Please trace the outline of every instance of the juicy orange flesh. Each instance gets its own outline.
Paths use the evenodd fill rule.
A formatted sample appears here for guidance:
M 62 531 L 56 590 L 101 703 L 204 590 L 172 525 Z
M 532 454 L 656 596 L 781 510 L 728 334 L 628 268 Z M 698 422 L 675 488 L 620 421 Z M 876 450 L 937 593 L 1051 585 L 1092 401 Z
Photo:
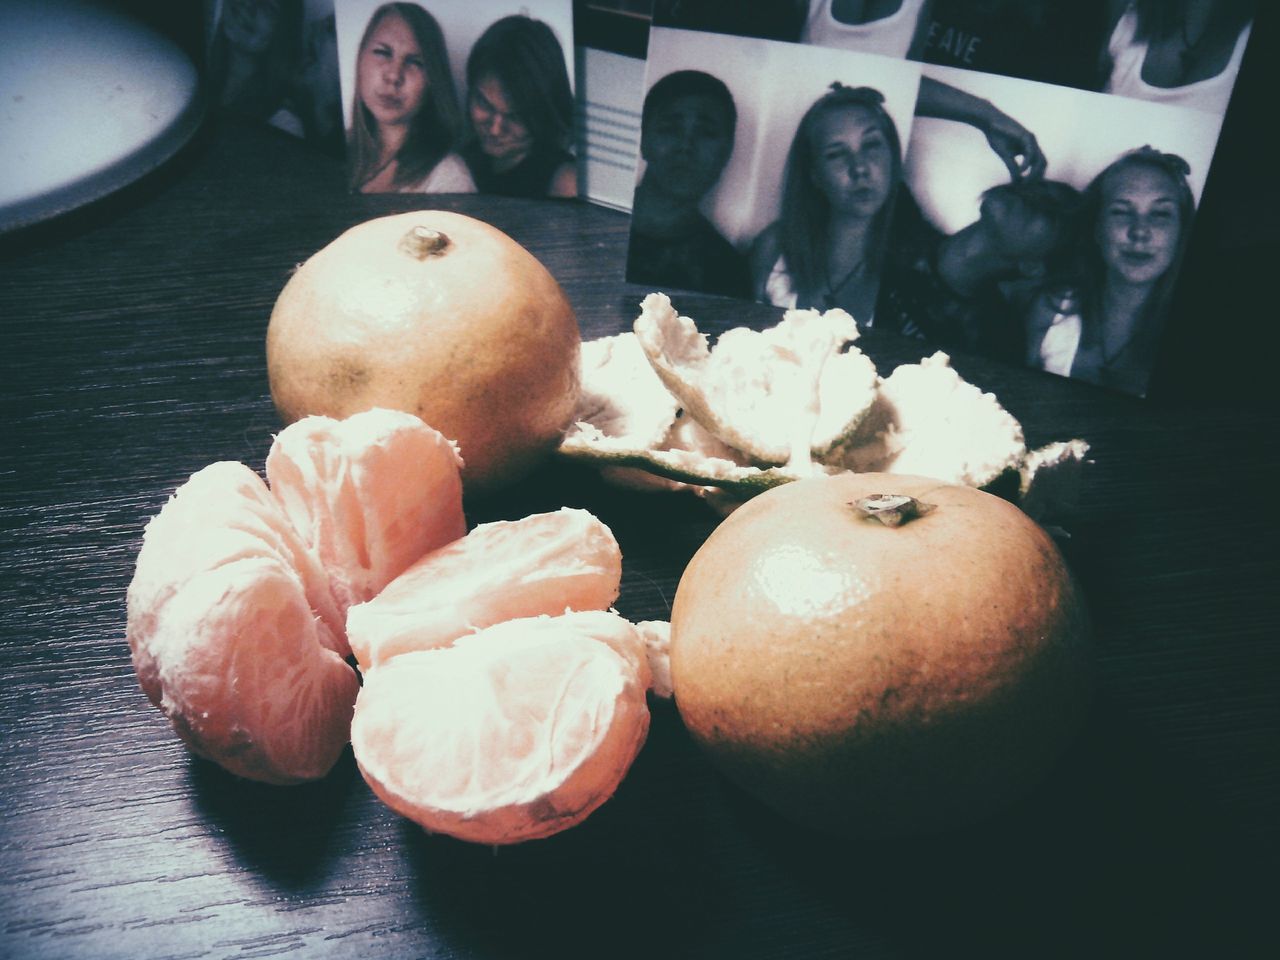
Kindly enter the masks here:
M 617 598 L 621 579 L 621 550 L 608 527 L 585 510 L 567 508 L 514 520 L 481 524 L 465 536 L 421 558 L 372 600 L 349 609 L 346 632 L 361 669 L 368 669 L 404 652 L 443 646 L 474 630 L 512 619 L 577 610 L 604 610 Z
M 618 595 L 622 556 L 610 529 L 586 511 L 569 509 L 480 526 L 464 537 L 457 450 L 445 438 L 408 415 L 376 410 L 342 422 L 309 417 L 282 431 L 267 457 L 267 483 L 243 463 L 218 463 L 194 475 L 149 524 L 129 595 L 129 639 L 141 685 L 192 751 L 243 777 L 282 784 L 318 779 L 330 770 L 350 738 L 367 782 L 390 807 L 428 828 L 476 842 L 509 843 L 547 836 L 580 822 L 614 793 L 648 734 L 647 692 L 653 681 L 644 639 L 635 626 L 607 608 Z M 348 649 L 340 615 L 348 605 L 365 675 L 365 684 L 342 657 Z
M 263 481 L 245 465 L 221 462 L 195 474 L 148 526 L 128 597 L 128 636 L 141 686 L 193 751 L 243 776 L 282 784 L 323 777 L 341 752 L 358 684 L 357 676 L 335 651 L 325 620 L 317 615 L 297 560 L 306 553 L 281 514 L 273 512 Z M 304 709 L 297 714 L 288 709 L 291 700 Z
M 204 649 L 187 651 L 185 675 L 169 676 L 164 689 L 172 692 L 161 705 L 193 750 L 243 776 L 280 783 L 300 782 L 323 776 L 333 766 L 344 746 L 359 684 L 355 672 L 336 654 L 318 644 L 314 616 L 288 570 L 248 570 L 224 567 L 190 584 L 189 603 L 174 614 L 199 620 L 185 625 L 185 633 Z M 201 601 L 200 592 L 206 591 L 207 603 Z
M 460 640 L 451 647 L 405 653 L 368 672 L 352 726 L 353 751 L 365 779 L 389 806 L 428 829 L 479 842 L 508 843 L 544 836 L 579 822 L 614 793 L 647 735 L 648 717 L 645 694 L 648 681 L 641 638 L 632 626 L 613 613 L 593 612 L 507 621 Z
M 296 422 L 278 435 L 265 464 L 268 481 L 287 516 L 329 572 L 334 601 L 344 613 L 350 605 L 368 600 L 423 554 L 465 534 L 459 456 L 450 441 L 412 415 L 376 409 L 341 421 L 314 416 Z
M 419 555 L 463 531 L 458 453 L 447 440 L 412 415 L 374 410 L 340 423 L 313 417 L 283 430 L 268 455 L 268 475 L 277 485 L 273 491 L 248 465 L 217 462 L 191 476 L 148 524 L 127 598 L 127 634 L 141 687 L 192 750 L 245 777 L 281 784 L 315 779 L 327 773 L 347 741 L 358 677 L 342 658 L 350 654 L 345 635 L 345 606 L 351 599 L 371 595 Z

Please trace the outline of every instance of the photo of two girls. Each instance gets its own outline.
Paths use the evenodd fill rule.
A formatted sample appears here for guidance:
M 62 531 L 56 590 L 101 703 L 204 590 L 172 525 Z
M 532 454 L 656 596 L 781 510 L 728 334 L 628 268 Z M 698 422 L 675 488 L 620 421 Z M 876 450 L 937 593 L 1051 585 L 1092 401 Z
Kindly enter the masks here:
M 766 3 L 768 30 L 743 31 L 721 5 L 685 0 L 658 0 L 650 33 L 639 164 L 627 279 L 649 285 L 755 299 L 783 307 L 844 308 L 865 328 L 897 331 L 951 350 L 969 350 L 1140 396 L 1145 394 L 1199 199 L 1255 13 L 1249 0 L 1175 0 L 1168 2 L 1007 3 L 994 0 L 887 0 Z

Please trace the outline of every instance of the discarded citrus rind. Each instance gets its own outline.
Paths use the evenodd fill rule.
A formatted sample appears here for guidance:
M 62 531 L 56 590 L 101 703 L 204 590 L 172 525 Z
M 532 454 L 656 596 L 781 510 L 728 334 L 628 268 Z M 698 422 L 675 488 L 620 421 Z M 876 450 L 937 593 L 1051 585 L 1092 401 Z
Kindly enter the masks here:
M 575 420 L 589 423 L 608 436 L 628 439 L 635 446 L 656 447 L 661 445 L 675 422 L 679 411 L 678 401 L 667 389 L 652 367 L 635 333 L 627 332 L 583 342 L 581 356 L 581 375 L 582 387 L 575 413 Z
M 1029 451 L 1018 469 L 1020 482 L 1016 502 L 1029 516 L 1039 521 L 1051 518 L 1054 513 L 1069 509 L 1078 502 L 1083 469 L 1090 446 L 1084 439 L 1076 438 L 1068 441 L 1057 441 Z
M 876 373 L 871 360 L 851 345 L 859 334 L 853 318 L 844 311 L 788 310 L 778 324 L 761 332 L 740 326 L 721 334 L 713 349 L 692 319 L 678 314 L 665 294 L 651 292 L 643 301 L 633 329 L 657 375 L 689 415 L 719 439 L 762 465 L 800 464 L 812 458 L 822 459 L 851 436 L 875 399 Z
M 853 471 L 924 475 L 947 482 L 981 487 L 994 481 L 1007 470 L 1019 470 L 1027 452 L 1021 424 L 1001 406 L 996 397 L 965 381 L 951 366 L 948 355 L 939 351 L 915 364 L 902 364 L 880 382 L 874 405 L 851 440 L 824 462 Z
M 950 366 L 950 358 L 940 351 L 916 364 L 901 365 L 888 377 L 879 377 L 870 359 L 855 350 L 840 354 L 827 362 L 853 357 L 873 384 L 872 401 L 852 430 L 823 452 L 811 450 L 780 465 L 769 465 L 707 428 L 715 413 L 694 391 L 683 395 L 691 400 L 670 419 L 679 392 L 687 388 L 669 358 L 680 358 L 693 367 L 708 364 L 714 353 L 692 320 L 678 315 L 664 294 L 646 296 L 634 332 L 594 342 L 597 390 L 606 395 L 625 379 L 620 367 L 611 375 L 609 365 L 621 364 L 645 386 L 645 401 L 639 401 L 639 392 L 609 401 L 596 397 L 567 434 L 559 453 L 564 457 L 594 466 L 609 483 L 629 489 L 693 492 L 723 515 L 760 492 L 801 477 L 847 471 L 924 472 L 985 490 L 1017 504 L 1034 519 L 1043 517 L 1075 500 L 1088 443 L 1079 439 L 1052 443 L 1033 451 L 1026 448 L 1021 425 L 993 396 L 962 379 Z M 762 335 L 741 327 L 722 334 L 716 348 L 742 340 L 749 344 Z M 648 416 L 634 410 L 620 418 L 599 413 L 636 402 L 654 405 Z M 642 347 L 651 367 L 651 377 L 635 370 L 635 348 Z M 661 423 L 670 424 L 660 443 L 649 444 Z M 629 429 L 628 422 L 647 422 L 648 432 Z M 644 348 L 642 334 L 653 342 Z M 789 311 L 784 320 L 804 311 Z
M 693 474 L 715 473 L 722 482 L 740 473 L 733 466 L 746 470 L 763 469 L 752 463 L 746 455 L 726 444 L 707 430 L 685 411 L 681 411 L 658 448 L 663 458 Z M 655 480 L 676 489 L 687 489 L 702 497 L 714 488 L 698 483 L 686 483 L 649 473 Z M 635 468 L 617 468 L 605 467 L 603 472 L 607 479 L 614 479 L 617 473 L 624 471 L 631 475 L 643 472 Z M 747 474 L 749 483 L 756 474 Z M 772 479 L 766 478 L 767 485 L 773 485 Z M 788 468 L 783 467 L 770 469 L 784 470 Z
M 802 473 L 785 466 L 767 467 L 744 466 L 723 458 L 706 456 L 687 450 L 645 448 L 632 446 L 624 440 L 608 437 L 589 425 L 578 423 L 571 428 L 560 448 L 561 455 L 569 459 L 589 464 L 602 470 L 631 469 L 669 481 L 672 489 L 713 487 L 734 492 L 744 499 L 781 484 L 812 475 L 812 471 Z
M 664 448 L 680 414 L 678 402 L 656 374 L 634 332 L 628 332 L 585 341 L 581 353 L 581 390 L 572 425 L 566 438 L 571 448 L 577 448 L 581 437 L 604 436 L 630 449 Z M 643 491 L 673 491 L 686 488 L 687 484 L 667 479 L 647 470 L 628 466 L 612 466 L 606 463 L 600 465 L 600 473 L 609 483 L 622 488 Z

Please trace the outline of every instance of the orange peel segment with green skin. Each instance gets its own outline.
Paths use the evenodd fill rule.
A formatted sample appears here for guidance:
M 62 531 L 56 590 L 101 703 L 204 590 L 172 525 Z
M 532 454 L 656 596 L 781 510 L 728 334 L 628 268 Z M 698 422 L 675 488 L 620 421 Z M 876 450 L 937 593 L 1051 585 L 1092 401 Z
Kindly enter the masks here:
M 624 488 L 647 490 L 698 489 L 706 478 L 731 483 L 757 473 L 740 453 L 714 437 L 684 411 L 656 373 L 633 331 L 584 342 L 582 349 L 582 390 L 574 422 L 559 447 L 560 456 L 597 466 L 608 481 Z
M 607 480 L 621 487 L 645 490 L 690 490 L 701 494 L 712 488 L 734 491 L 744 498 L 784 482 L 823 471 L 822 466 L 812 463 L 807 449 L 803 449 L 801 464 L 759 465 L 747 454 L 724 442 L 692 414 L 668 388 L 656 370 L 634 331 L 583 343 L 583 390 L 576 416 L 559 449 L 559 456 L 598 467 Z
M 660 446 L 678 418 L 679 403 L 655 373 L 635 333 L 625 333 L 584 341 L 581 354 L 582 386 L 575 414 L 576 422 L 590 425 L 609 437 L 625 438 L 632 447 L 651 448 Z
M 634 447 L 627 441 L 609 437 L 593 428 L 579 424 L 568 436 L 560 451 L 562 458 L 579 461 L 604 470 L 632 470 L 666 481 L 670 490 L 716 488 L 734 493 L 745 498 L 811 474 L 794 472 L 783 466 L 765 468 L 743 465 L 721 457 L 709 456 L 690 450 Z M 635 480 L 623 480 L 625 486 L 640 486 Z

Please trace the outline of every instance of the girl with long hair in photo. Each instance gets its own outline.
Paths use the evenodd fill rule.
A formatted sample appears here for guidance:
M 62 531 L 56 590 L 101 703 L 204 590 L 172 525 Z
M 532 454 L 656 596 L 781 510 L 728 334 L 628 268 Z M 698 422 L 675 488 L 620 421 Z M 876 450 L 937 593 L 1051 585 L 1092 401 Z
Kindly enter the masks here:
M 467 107 L 469 126 L 462 152 L 480 191 L 511 196 L 542 197 L 573 197 L 577 195 L 577 166 L 572 150 L 574 106 L 564 50 L 550 25 L 527 16 L 512 15 L 492 23 L 473 46 L 467 61 Z
M 1096 176 L 1083 193 L 1079 259 L 1070 275 L 1050 284 L 1031 306 L 1027 324 L 1027 361 L 1030 366 L 1144 396 L 1179 269 L 1188 244 L 1195 199 L 1188 183 L 1189 167 L 1181 157 L 1146 146 L 1122 155 Z
M 351 189 L 361 192 L 454 193 L 475 192 L 475 184 L 464 161 L 454 150 L 461 127 L 461 115 L 441 30 L 436 20 L 418 4 L 397 2 L 381 5 L 371 17 L 359 44 L 348 146 Z
M 751 254 L 755 298 L 781 307 L 844 308 L 864 327 L 872 320 L 894 196 L 903 179 L 901 146 L 895 123 L 884 108 L 882 93 L 869 87 L 850 87 L 837 82 L 806 111 L 795 133 L 785 165 L 780 217 L 755 239 Z

